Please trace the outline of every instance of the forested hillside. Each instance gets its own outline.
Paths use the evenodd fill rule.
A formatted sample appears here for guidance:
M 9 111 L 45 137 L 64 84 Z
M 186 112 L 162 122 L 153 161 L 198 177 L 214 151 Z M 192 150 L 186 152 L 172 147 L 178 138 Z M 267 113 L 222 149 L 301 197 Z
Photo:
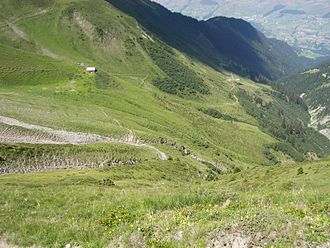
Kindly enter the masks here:
M 312 121 L 311 125 L 329 138 L 330 138 L 330 71 L 330 63 L 324 63 L 324 64 L 308 70 L 299 74 L 286 78 L 280 80 L 279 83 L 285 87 L 287 91 L 292 92 L 301 97 L 307 104 L 309 108 L 309 111 L 312 117 Z

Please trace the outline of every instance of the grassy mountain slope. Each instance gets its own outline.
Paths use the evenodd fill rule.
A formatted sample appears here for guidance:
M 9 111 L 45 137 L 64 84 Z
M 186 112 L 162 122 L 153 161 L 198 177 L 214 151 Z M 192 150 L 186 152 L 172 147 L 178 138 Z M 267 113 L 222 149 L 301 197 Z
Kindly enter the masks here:
M 27 49 L 23 43 L 21 47 L 4 39 L 4 44 L 0 47 L 5 59 L 1 61 L 1 93 L 2 97 L 1 114 L 25 121 L 59 129 L 97 133 L 112 137 L 122 137 L 131 129 L 139 139 L 160 146 L 164 149 L 170 149 L 170 153 L 187 149 L 189 153 L 210 159 L 216 163 L 230 167 L 256 163 L 268 164 L 271 157 L 269 147 L 277 143 L 285 143 L 300 154 L 299 159 L 290 152 L 289 156 L 301 161 L 310 152 L 316 153 L 320 156 L 328 154 L 329 146 L 321 139 L 321 144 L 313 142 L 315 135 L 304 135 L 300 133 L 280 134 L 263 128 L 263 112 L 276 123 L 280 123 L 285 117 L 290 124 L 297 116 L 291 113 L 305 113 L 299 104 L 286 104 L 278 95 L 268 88 L 230 74 L 217 72 L 177 52 L 151 34 L 147 34 L 136 21 L 102 0 L 94 4 L 89 1 L 64 1 L 50 2 L 42 8 L 33 1 L 26 3 L 31 9 L 23 13 L 24 8 L 19 11 L 20 19 L 2 28 L 7 32 L 16 34 L 17 39 L 28 41 L 34 49 Z M 92 75 L 85 73 L 81 63 L 98 67 L 99 73 Z M 308 116 L 301 118 L 303 133 L 308 132 L 306 127 Z M 12 2 L 7 1 L 8 9 L 14 8 Z M 31 18 L 32 5 L 37 11 Z M 299 139 L 311 145 L 305 146 L 300 144 Z M 279 149 L 280 152 L 289 153 L 284 149 Z M 254 114 L 249 110 L 250 106 L 254 109 Z M 8 20 L 17 19 L 8 16 Z M 214 116 L 213 112 L 220 114 Z
M 45 72 L 39 73 L 33 64 L 29 64 L 31 53 L 16 49 L 8 47 L 3 48 L 9 58 L 19 55 L 20 61 L 13 60 L 15 67 L 24 67 L 28 64 L 30 69 L 23 75 L 19 70 L 2 74 L 1 89 L 2 100 L 1 113 L 31 123 L 35 123 L 60 129 L 98 133 L 113 137 L 121 137 L 127 134 L 127 129 L 133 130 L 139 139 L 160 145 L 161 138 L 168 143 L 176 142 L 178 148 L 184 146 L 201 156 L 205 156 L 234 165 L 233 160 L 255 162 L 257 158 L 261 163 L 266 161 L 262 151 L 264 144 L 275 142 L 272 138 L 262 133 L 257 127 L 239 122 L 233 126 L 228 121 L 214 120 L 197 109 L 204 105 L 223 103 L 224 111 L 237 115 L 243 120 L 253 121 L 235 101 L 230 99 L 224 88 L 231 87 L 224 76 L 200 65 L 194 65 L 199 70 L 205 70 L 204 75 L 209 74 L 209 85 L 213 79 L 220 83 L 211 85 L 214 96 L 208 96 L 209 100 L 202 95 L 184 99 L 161 93 L 151 83 L 154 79 L 165 77 L 165 73 L 157 66 L 136 39 L 145 39 L 144 44 L 149 41 L 147 34 L 130 18 L 119 12 L 103 1 L 99 1 L 96 7 L 90 2 L 78 2 L 58 3 L 46 14 L 16 23 L 29 37 L 31 43 L 37 43 L 63 59 L 59 60 L 41 55 L 42 51 L 36 49 L 32 55 L 43 60 L 40 64 L 43 66 L 48 65 L 56 70 L 62 70 L 64 75 L 53 83 L 46 80 L 32 80 L 36 75 L 43 76 Z M 230 141 L 231 134 L 235 134 L 239 137 L 250 141 L 256 148 L 242 150 Z M 78 64 L 82 63 L 98 66 L 100 74 L 88 76 Z M 175 60 L 182 65 L 186 63 L 189 68 L 194 68 L 182 55 Z M 106 41 L 102 42 L 96 31 L 97 27 L 102 27 Z M 199 126 L 210 122 L 209 129 L 201 132 Z M 170 149 L 170 153 L 176 153 L 176 148 L 163 144 L 163 149 Z M 12 69 L 7 59 L 2 61 L 2 67 Z M 70 73 L 65 74 L 62 67 L 68 68 Z M 85 21 L 77 21 L 77 15 L 79 20 L 84 16 Z M 102 11 L 109 15 L 106 19 Z M 85 18 L 88 13 L 91 19 Z M 192 101 L 194 105 L 187 104 Z M 37 63 L 38 59 L 32 59 Z M 232 105 L 227 106 L 232 101 Z
M 219 72 L 169 46 L 156 35 L 145 29 L 134 19 L 103 0 L 91 1 L 59 0 L 46 2 L 37 0 L 19 1 L 8 1 L 1 2 L 0 67 L 0 116 L 7 116 L 28 123 L 60 130 L 90 133 L 115 138 L 131 136 L 164 152 L 170 158 L 163 162 L 149 149 L 126 144 L 52 145 L 4 143 L 0 145 L 0 168 L 19 169 L 24 172 L 93 167 L 102 168 L 97 170 L 43 172 L 38 174 L 4 176 L 0 178 L 1 195 L 0 202 L 0 235 L 24 246 L 35 244 L 60 247 L 67 243 L 77 243 L 87 247 L 104 246 L 111 242 L 125 242 L 133 232 L 150 246 L 168 243 L 174 232 L 190 230 L 180 228 L 191 226 L 184 217 L 175 218 L 191 206 L 196 209 L 196 228 L 198 235 L 181 238 L 171 246 L 187 241 L 203 245 L 210 241 L 199 236 L 209 237 L 214 227 L 219 227 L 219 233 L 235 219 L 238 226 L 242 217 L 243 224 L 255 223 L 245 217 L 255 213 L 255 208 L 263 209 L 268 195 L 273 195 L 272 184 L 283 188 L 283 195 L 276 195 L 275 200 L 288 202 L 282 207 L 272 205 L 278 214 L 274 217 L 266 211 L 260 216 L 259 223 L 265 218 L 278 230 L 286 217 L 294 222 L 289 239 L 285 239 L 281 233 L 275 238 L 286 244 L 293 244 L 296 239 L 323 244 L 328 237 L 324 227 L 327 223 L 323 213 L 328 199 L 323 191 L 327 184 L 323 177 L 309 188 L 303 196 L 293 194 L 291 189 L 300 189 L 304 179 L 312 180 L 319 175 L 327 176 L 328 160 L 309 165 L 279 165 L 275 167 L 260 166 L 303 160 L 310 157 L 311 153 L 321 156 L 329 155 L 329 143 L 306 127 L 309 117 L 304 106 L 272 89 L 226 71 Z M 150 213 L 152 218 L 165 219 L 170 215 L 174 217 L 167 222 L 153 224 L 167 227 L 177 223 L 179 228 L 160 238 L 150 222 L 141 222 Z M 19 136 L 47 135 L 31 129 L 0 123 L 0 135 L 9 132 Z M 216 204 L 211 215 L 228 216 L 217 224 L 213 221 L 203 224 L 202 216 L 212 207 L 208 204 Z M 251 183 L 252 187 L 260 185 L 254 199 L 263 199 L 256 205 L 251 204 L 246 190 Z M 288 182 L 281 178 L 289 171 L 295 177 L 300 166 L 309 173 Z M 290 207 L 290 200 L 302 201 L 308 197 L 308 206 L 302 210 L 297 206 Z M 314 237 L 305 223 L 309 217 L 320 232 Z M 229 190 L 233 209 L 221 209 Z M 257 224 L 255 236 L 260 232 L 269 235 L 272 230 Z M 97 74 L 86 74 L 85 66 L 97 66 Z M 118 234 L 127 223 L 132 224 L 122 238 Z M 314 176 L 308 166 L 315 166 L 319 171 Z M 319 198 L 315 202 L 311 196 L 315 189 Z M 268 169 L 279 178 L 266 176 Z M 296 236 L 301 231 L 309 235 L 302 238 Z M 245 228 L 239 235 L 250 237 Z M 310 215 L 300 216 L 301 211 L 306 212 L 312 211 Z M 285 125 L 278 130 L 278 126 L 285 118 Z M 125 201 L 128 212 L 120 207 Z M 274 125 L 265 125 L 265 119 Z M 141 201 L 147 207 L 139 208 Z M 299 124 L 293 123 L 299 117 Z M 113 187 L 111 180 L 118 186 Z
M 40 245 L 44 247 L 62 247 L 68 244 L 86 247 L 105 247 L 109 246 L 140 247 L 180 247 L 185 246 L 202 247 L 226 244 L 230 247 L 236 243 L 243 247 L 254 245 L 265 247 L 281 247 L 306 246 L 312 244 L 325 244 L 329 239 L 329 217 L 327 213 L 330 202 L 329 188 L 330 164 L 329 160 L 286 166 L 270 167 L 256 167 L 240 173 L 223 175 L 216 181 L 206 182 L 199 176 L 198 167 L 193 162 L 179 161 L 146 162 L 132 167 L 122 166 L 105 170 L 63 171 L 23 175 L 13 175 L 0 177 L 0 205 L 1 209 L 0 220 L 0 233 L 7 233 L 7 243 L 15 243 L 22 246 Z

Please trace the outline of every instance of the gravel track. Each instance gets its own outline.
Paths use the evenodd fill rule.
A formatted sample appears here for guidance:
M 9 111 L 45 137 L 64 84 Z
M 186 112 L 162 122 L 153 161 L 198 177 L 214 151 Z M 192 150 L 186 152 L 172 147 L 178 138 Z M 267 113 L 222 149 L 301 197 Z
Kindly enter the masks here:
M 17 120 L 13 118 L 2 116 L 0 114 L 0 123 L 6 124 L 1 126 L 0 127 L 0 142 L 15 143 L 44 144 L 70 144 L 79 145 L 95 143 L 121 143 L 129 145 L 141 147 L 145 147 L 155 152 L 158 156 L 160 160 L 167 160 L 167 155 L 155 147 L 151 145 L 143 143 L 134 137 L 133 132 L 129 132 L 127 136 L 123 138 L 117 139 L 89 133 L 67 131 L 63 130 L 56 130 L 51 128 L 38 125 L 30 124 Z

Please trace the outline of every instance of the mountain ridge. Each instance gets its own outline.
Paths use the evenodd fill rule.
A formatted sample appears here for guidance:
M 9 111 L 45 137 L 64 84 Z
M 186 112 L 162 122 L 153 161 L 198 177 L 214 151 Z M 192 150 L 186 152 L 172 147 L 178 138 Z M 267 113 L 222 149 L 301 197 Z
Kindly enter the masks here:
M 216 19 L 208 21 L 199 21 L 190 17 L 184 16 L 178 13 L 174 13 L 166 9 L 158 3 L 141 0 L 135 2 L 128 0 L 123 1 L 109 0 L 109 2 L 121 10 L 136 18 L 138 22 L 148 30 L 156 34 L 170 45 L 183 52 L 202 61 L 207 64 L 217 69 L 221 69 L 223 63 L 226 68 L 256 80 L 260 77 L 267 79 L 274 79 L 302 69 L 312 65 L 313 61 L 305 58 L 299 57 L 287 45 L 281 55 L 286 57 L 285 61 L 277 55 L 281 51 L 277 48 L 283 46 L 282 43 L 275 44 L 277 40 L 269 40 L 259 32 L 258 34 L 263 42 L 257 45 L 250 41 L 246 37 L 235 34 L 235 26 L 231 26 L 231 22 L 236 23 L 242 23 L 255 33 L 256 31 L 250 24 L 246 23 L 242 20 L 219 18 L 216 20 L 223 20 L 222 27 L 226 29 L 223 33 L 231 35 L 227 37 L 218 29 L 212 28 L 212 24 Z M 239 46 L 231 47 L 234 43 L 247 45 L 244 49 Z M 232 49 L 230 53 L 225 53 L 228 47 Z M 240 53 L 247 53 L 248 57 L 241 56 Z M 210 36 L 209 28 L 213 31 Z M 163 23 L 165 18 L 168 23 Z

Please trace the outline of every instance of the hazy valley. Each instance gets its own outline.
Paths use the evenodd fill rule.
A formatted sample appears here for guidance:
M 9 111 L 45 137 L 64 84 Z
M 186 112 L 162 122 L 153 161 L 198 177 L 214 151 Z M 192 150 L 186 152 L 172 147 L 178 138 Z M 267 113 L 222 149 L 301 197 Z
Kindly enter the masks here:
M 195 0 L 156 0 L 160 3 L 171 9 L 199 19 L 208 19 L 215 16 L 224 16 L 242 18 L 252 23 L 269 37 L 272 37 L 287 42 L 298 50 L 300 54 L 313 57 L 318 56 L 330 56 L 330 18 L 330 6 L 329 2 L 325 0 L 317 1 L 308 1 L 304 0 L 294 1 L 253 1 L 255 0 L 245 1 L 207 0 L 203 1 Z

